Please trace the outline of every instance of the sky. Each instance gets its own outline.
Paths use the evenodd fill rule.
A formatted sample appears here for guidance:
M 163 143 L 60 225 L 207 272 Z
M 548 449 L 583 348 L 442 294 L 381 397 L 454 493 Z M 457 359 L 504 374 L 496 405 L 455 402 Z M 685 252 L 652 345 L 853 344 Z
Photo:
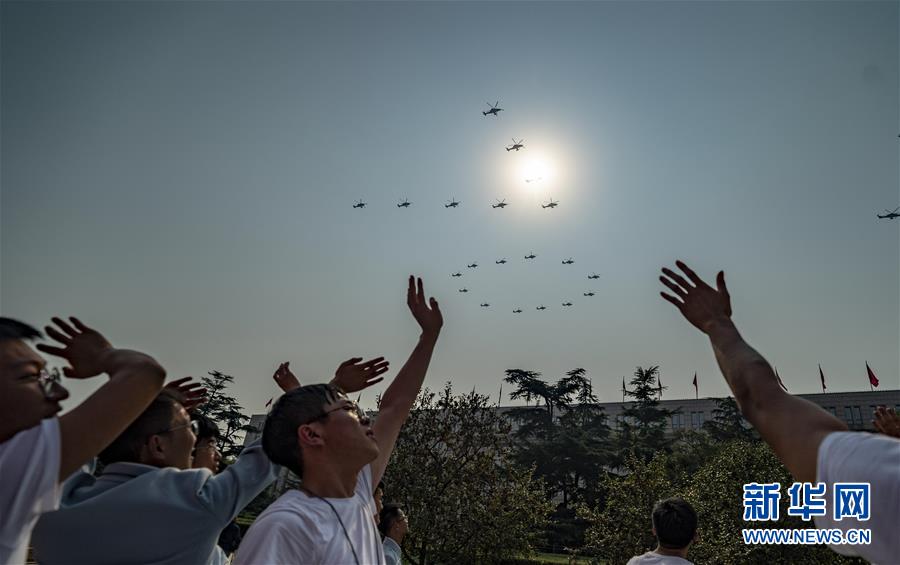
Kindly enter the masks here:
M 602 402 L 621 399 L 621 380 L 640 366 L 659 365 L 667 398 L 693 398 L 693 372 L 699 375 L 700 397 L 728 394 L 707 340 L 660 297 L 659 269 L 681 258 L 708 280 L 725 270 L 737 325 L 747 340 L 775 365 L 791 393 L 820 393 L 817 364 L 822 364 L 829 392 L 867 390 L 866 361 L 887 388 L 900 388 L 900 224 L 874 216 L 900 205 L 899 2 L 449 2 L 445 3 L 265 2 L 2 2 L 0 49 L 0 302 L 3 314 L 42 326 L 54 315 L 77 315 L 119 345 L 155 355 L 172 378 L 220 370 L 236 377 L 232 392 L 251 414 L 279 392 L 270 375 L 285 360 L 305 383 L 325 381 L 346 358 L 386 356 L 396 375 L 420 333 L 405 304 L 406 277 L 417 273 L 440 303 L 446 321 L 424 386 L 499 396 L 505 369 L 535 370 L 554 381 L 573 368 L 585 367 Z M 71 409 L 103 381 L 69 382 Z M 386 381 L 364 392 L 362 404 L 371 406 Z M 526 140 L 522 151 L 504 151 L 513 138 Z M 503 109 L 497 117 L 481 115 L 496 100 Z

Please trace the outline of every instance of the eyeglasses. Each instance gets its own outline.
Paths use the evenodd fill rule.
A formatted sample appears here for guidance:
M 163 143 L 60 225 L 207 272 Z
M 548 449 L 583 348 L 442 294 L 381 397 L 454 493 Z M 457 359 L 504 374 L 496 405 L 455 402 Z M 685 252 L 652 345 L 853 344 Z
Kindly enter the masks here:
M 188 423 L 176 426 L 156 433 L 151 435 L 159 435 L 176 431 L 183 428 L 190 427 L 191 432 L 196 436 L 199 430 L 199 426 L 197 421 L 190 421 Z
M 45 397 L 49 399 L 53 396 L 53 391 L 54 387 L 59 386 L 61 382 L 59 371 L 55 369 L 51 372 L 41 368 L 37 377 L 37 381 Z
M 310 423 L 324 419 L 330 414 L 337 411 L 342 410 L 355 414 L 360 423 L 367 424 L 370 419 L 366 411 L 355 402 L 353 401 L 349 401 L 345 404 L 323 412 L 322 414 L 314 418 L 311 419 L 306 423 Z

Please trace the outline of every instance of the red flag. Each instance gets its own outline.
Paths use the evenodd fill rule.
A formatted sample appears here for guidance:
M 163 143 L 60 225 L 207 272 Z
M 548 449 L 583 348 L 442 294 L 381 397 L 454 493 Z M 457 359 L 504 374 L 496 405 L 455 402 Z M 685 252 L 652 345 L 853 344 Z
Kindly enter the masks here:
M 661 396 L 662 395 L 663 387 L 661 381 L 661 377 L 659 376 L 657 377 L 658 383 L 658 392 L 660 395 Z
M 693 381 L 693 385 L 695 388 L 695 396 L 697 399 L 699 395 L 698 384 L 697 373 L 695 372 Z
M 819 369 L 821 382 L 823 393 L 824 393 L 827 387 L 826 387 L 824 375 L 820 363 L 819 365 Z
M 783 390 L 786 391 L 788 390 L 782 381 L 779 374 L 778 373 L 777 368 L 774 368 L 775 375 L 777 379 L 778 383 Z
M 267 408 L 272 404 L 274 397 L 272 399 L 271 397 L 265 405 L 266 409 Z
M 879 383 L 879 381 L 870 367 L 869 367 L 867 362 L 866 361 L 866 365 L 869 381 L 871 386 L 878 387 Z

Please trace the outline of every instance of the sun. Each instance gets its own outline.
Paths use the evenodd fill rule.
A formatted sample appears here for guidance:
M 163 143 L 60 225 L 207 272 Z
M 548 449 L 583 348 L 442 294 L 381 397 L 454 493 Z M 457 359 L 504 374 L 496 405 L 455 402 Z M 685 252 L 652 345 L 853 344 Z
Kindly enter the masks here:
M 532 190 L 537 191 L 540 186 L 549 184 L 553 179 L 554 172 L 553 167 L 549 159 L 543 155 L 530 155 L 523 159 L 519 171 L 519 175 L 526 184 L 533 185 Z

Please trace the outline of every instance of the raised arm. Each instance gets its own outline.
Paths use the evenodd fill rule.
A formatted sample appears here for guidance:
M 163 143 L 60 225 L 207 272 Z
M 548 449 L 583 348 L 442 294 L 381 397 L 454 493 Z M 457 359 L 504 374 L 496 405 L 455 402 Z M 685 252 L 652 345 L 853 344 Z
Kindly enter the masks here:
M 45 332 L 61 346 L 36 345 L 40 351 L 66 359 L 70 365 L 62 370 L 68 378 L 83 379 L 106 373 L 111 377 L 108 381 L 77 407 L 59 418 L 61 441 L 60 482 L 106 447 L 139 416 L 161 390 L 166 372 L 153 358 L 140 352 L 113 348 L 103 335 L 74 318 L 70 318 L 71 324 L 59 318 L 52 318 L 58 329 L 47 325 Z
M 407 302 L 409 309 L 421 328 L 419 339 L 410 356 L 382 396 L 377 417 L 372 428 L 379 447 L 379 456 L 372 464 L 372 484 L 376 486 L 382 477 L 392 452 L 401 428 L 407 418 L 422 385 L 443 323 L 442 315 L 437 302 L 432 296 L 427 302 L 422 280 L 415 281 L 414 276 L 409 276 Z
M 787 393 L 779 385 L 773 370 L 765 358 L 743 340 L 731 318 L 732 314 L 730 298 L 722 271 L 718 273 L 715 290 L 682 262 L 675 264 L 684 272 L 688 280 L 667 268 L 662 269 L 661 281 L 675 296 L 662 292 L 661 296 L 676 306 L 686 319 L 709 337 L 717 362 L 744 416 L 758 431 L 797 481 L 815 481 L 818 449 L 823 439 L 830 433 L 847 429 L 843 423 L 815 404 Z

